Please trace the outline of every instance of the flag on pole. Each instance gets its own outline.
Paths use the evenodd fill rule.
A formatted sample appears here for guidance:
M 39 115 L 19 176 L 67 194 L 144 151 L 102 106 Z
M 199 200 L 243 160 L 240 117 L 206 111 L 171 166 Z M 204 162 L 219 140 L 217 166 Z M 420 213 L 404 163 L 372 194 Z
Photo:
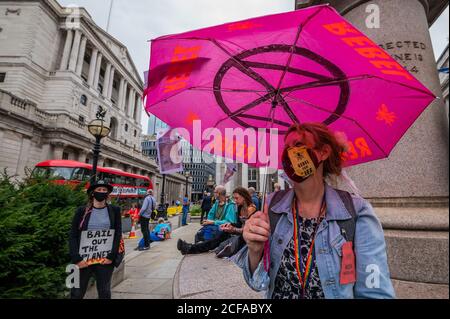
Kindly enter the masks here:
M 182 161 L 183 159 L 181 151 L 181 139 L 179 135 L 171 129 L 165 129 L 157 132 L 157 137 L 156 144 L 158 163 L 161 174 L 171 174 L 183 171 L 183 165 Z
M 227 170 L 226 170 L 223 181 L 223 185 L 227 184 L 231 179 L 237 171 L 237 164 L 233 163 L 226 163 Z

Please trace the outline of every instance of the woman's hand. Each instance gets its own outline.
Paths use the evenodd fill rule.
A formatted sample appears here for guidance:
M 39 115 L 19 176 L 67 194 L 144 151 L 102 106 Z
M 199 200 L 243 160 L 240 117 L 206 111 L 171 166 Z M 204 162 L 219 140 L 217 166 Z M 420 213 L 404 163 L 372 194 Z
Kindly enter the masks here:
M 105 258 L 102 262 L 102 265 L 108 265 L 112 264 L 112 261 L 109 259 Z
M 206 220 L 205 221 L 204 220 L 202 224 L 203 226 L 210 225 L 214 225 L 214 221 Z
M 83 260 L 77 264 L 78 268 L 81 269 L 89 267 L 89 264 L 85 261 Z
M 245 222 L 243 233 L 243 237 L 248 246 L 249 254 L 249 260 L 250 272 L 253 274 L 262 258 L 264 250 L 264 244 L 269 240 L 271 233 L 270 224 L 268 216 L 267 210 L 266 208 L 266 212 L 259 211 L 252 215 L 250 219 Z
M 225 224 L 224 224 L 220 226 L 220 228 L 223 232 L 230 233 L 234 233 L 235 231 L 235 227 L 233 226 L 229 223 Z

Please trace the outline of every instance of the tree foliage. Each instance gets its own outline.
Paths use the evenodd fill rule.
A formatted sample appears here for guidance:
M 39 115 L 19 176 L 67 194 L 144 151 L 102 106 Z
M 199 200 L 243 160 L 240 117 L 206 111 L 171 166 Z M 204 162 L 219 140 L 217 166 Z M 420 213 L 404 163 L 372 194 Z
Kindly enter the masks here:
M 65 270 L 70 261 L 68 250 L 68 237 L 71 221 L 76 208 L 86 202 L 86 195 L 82 185 L 75 187 L 60 185 L 47 181 L 28 178 L 21 182 L 15 181 L 4 173 L 0 177 L 0 298 L 62 298 L 68 293 L 65 284 L 66 275 Z

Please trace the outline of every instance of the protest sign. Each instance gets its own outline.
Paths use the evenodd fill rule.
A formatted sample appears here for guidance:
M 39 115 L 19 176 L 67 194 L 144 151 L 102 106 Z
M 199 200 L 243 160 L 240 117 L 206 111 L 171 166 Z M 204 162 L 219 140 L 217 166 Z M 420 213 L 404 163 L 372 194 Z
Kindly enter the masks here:
M 79 253 L 82 258 L 90 265 L 96 264 L 100 264 L 106 259 L 107 255 L 111 252 L 113 243 L 114 235 L 115 230 L 111 229 L 106 230 L 91 230 L 83 231 L 81 235 Z

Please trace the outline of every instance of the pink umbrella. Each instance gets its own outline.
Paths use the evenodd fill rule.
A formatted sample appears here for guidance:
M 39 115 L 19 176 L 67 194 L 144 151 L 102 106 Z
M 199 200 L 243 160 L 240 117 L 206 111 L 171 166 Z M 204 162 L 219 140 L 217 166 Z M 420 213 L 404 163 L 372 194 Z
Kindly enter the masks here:
M 226 128 L 276 128 L 280 157 L 282 153 L 284 133 L 291 124 L 306 122 L 323 122 L 335 131 L 345 133 L 349 142 L 349 149 L 345 156 L 347 165 L 354 165 L 387 157 L 400 139 L 436 96 L 381 48 L 337 13 L 331 6 L 324 5 L 282 14 L 271 15 L 175 35 L 163 36 L 152 41 L 150 69 L 146 94 L 146 110 L 175 128 L 185 128 L 189 134 L 188 138 L 197 148 L 255 166 L 265 166 L 267 161 L 259 156 L 260 147 L 266 149 L 268 142 L 259 138 L 255 144 L 250 133 L 246 140 L 227 139 Z M 204 137 L 200 142 L 192 125 L 199 119 L 204 132 L 220 132 L 223 136 L 215 139 Z M 256 137 L 269 137 L 269 132 Z M 276 166 L 281 167 L 281 161 L 276 161 Z

